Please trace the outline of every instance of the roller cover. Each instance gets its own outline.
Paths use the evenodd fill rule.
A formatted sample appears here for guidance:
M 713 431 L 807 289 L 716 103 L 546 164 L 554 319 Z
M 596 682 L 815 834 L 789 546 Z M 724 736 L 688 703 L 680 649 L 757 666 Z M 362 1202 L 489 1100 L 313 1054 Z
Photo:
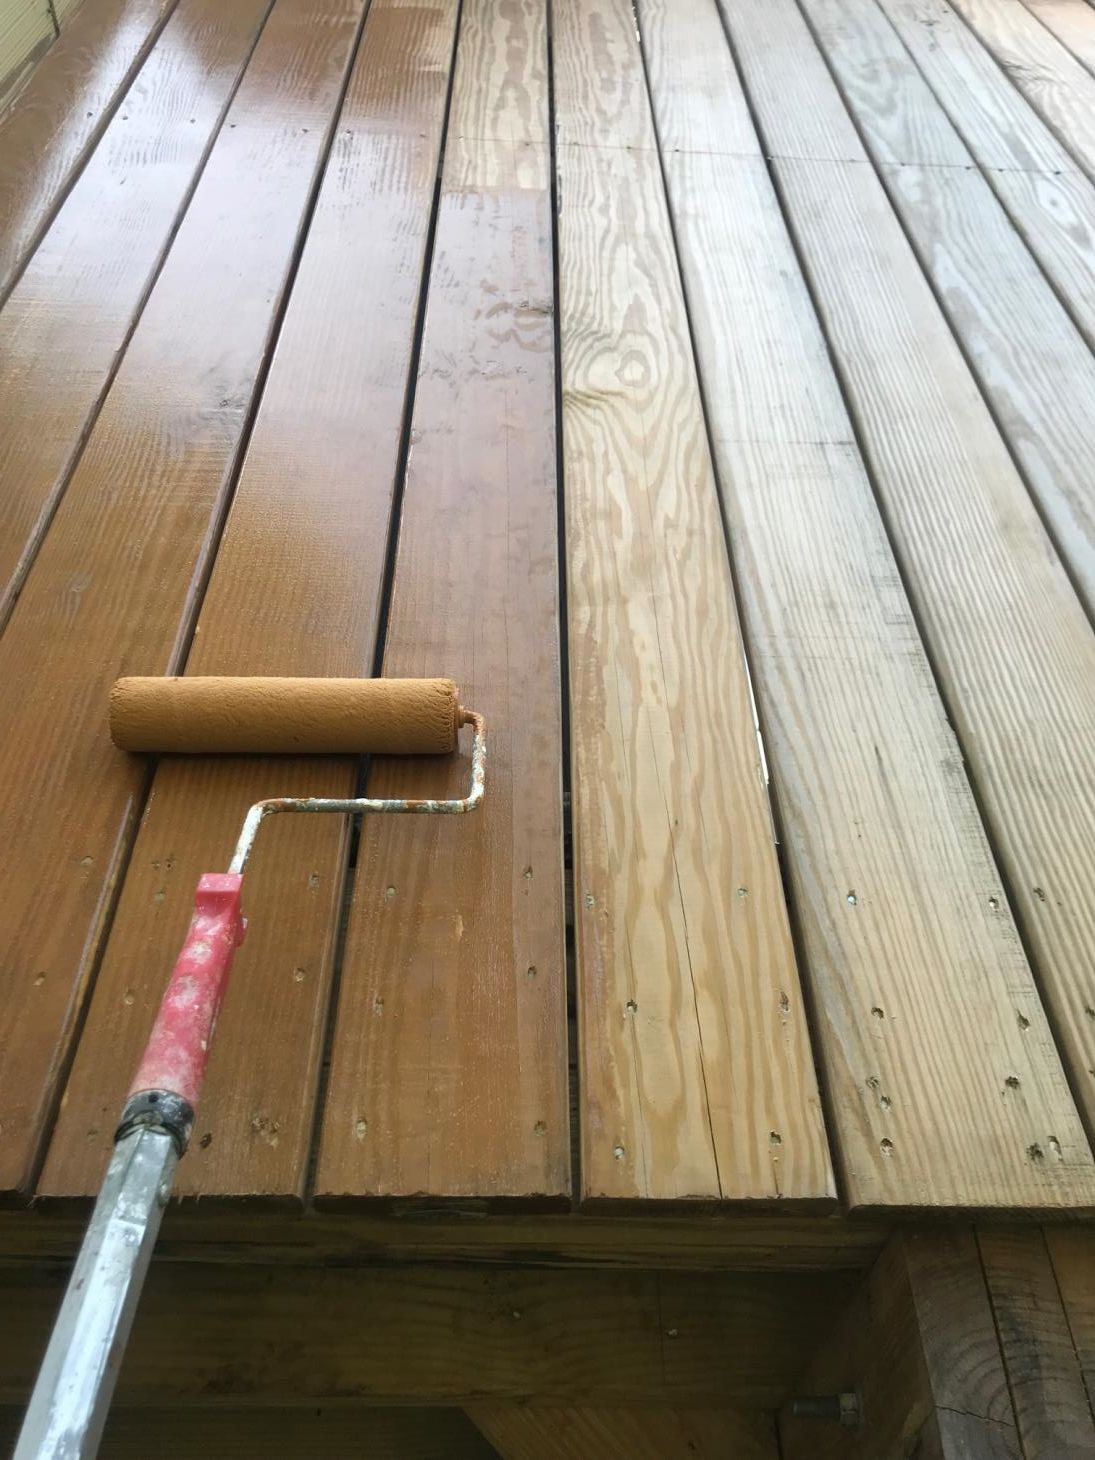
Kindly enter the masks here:
M 185 677 L 130 677 L 117 680 L 111 691 L 109 713 L 112 740 L 125 750 L 173 753 L 447 753 L 455 749 L 458 723 L 457 686 L 448 679 L 357 679 Z

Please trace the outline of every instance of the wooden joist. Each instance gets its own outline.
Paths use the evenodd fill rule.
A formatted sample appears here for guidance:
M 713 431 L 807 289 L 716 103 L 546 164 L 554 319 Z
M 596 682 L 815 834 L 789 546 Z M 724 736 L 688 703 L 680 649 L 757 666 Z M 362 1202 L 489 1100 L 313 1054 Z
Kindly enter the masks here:
M 188 660 L 188 671 L 203 674 L 369 675 L 372 668 L 391 510 L 455 29 L 455 3 L 426 8 L 400 0 L 373 0 L 342 110 L 328 166 Z M 284 818 L 264 828 L 248 873 L 245 900 L 250 927 L 221 1020 L 196 1139 L 177 1183 L 184 1193 L 302 1196 L 311 1146 L 345 864 L 345 824 L 333 818 Z M 200 871 L 225 866 L 247 806 L 271 794 L 351 795 L 357 771 L 352 760 L 163 760 L 157 770 L 42 1182 L 44 1193 L 71 1195 L 95 1190 L 109 1151 L 113 1122 L 190 914 L 194 883 Z
M 148 775 L 145 763 L 113 750 L 106 728 L 107 692 L 119 672 L 171 672 L 182 655 L 226 501 L 252 395 L 292 270 L 297 241 L 313 195 L 363 8 L 358 0 L 331 0 L 318 26 L 312 0 L 280 0 L 264 32 L 78 467 L 0 644 L 0 676 L 23 691 L 3 698 L 0 715 L 8 756 L 0 795 L 6 899 L 3 926 L 7 979 L 0 1021 L 0 1190 L 26 1189 L 31 1181 L 125 859 Z
M 53 217 L 138 72 L 174 8 L 176 0 L 101 0 L 82 8 L 37 68 L 16 102 L 0 119 L 0 302 L 4 298 Z
M 0 371 L 5 385 L 0 431 L 0 472 L 7 485 L 0 507 L 0 626 L 5 621 L 77 461 L 205 161 L 265 20 L 270 0 L 244 0 L 227 7 L 219 0 L 183 0 L 124 102 L 0 313 Z M 135 152 L 144 165 L 134 167 Z
M 468 1413 L 482 1432 L 490 1439 L 502 1460 L 727 1460 L 779 1460 L 772 1415 L 727 1409 L 697 1410 L 664 1409 L 654 1410 L 478 1405 L 469 1406 Z
M 853 429 L 759 147 L 753 156 L 691 152 L 686 131 L 659 113 L 662 148 L 742 595 L 746 628 L 816 1014 L 831 1120 L 851 1207 L 1090 1207 L 1095 1196 L 1095 1169 L 1000 883 L 859 453 Z M 661 107 L 660 49 L 710 54 L 723 46 L 723 93 L 740 87 L 713 4 L 700 0 L 671 4 L 645 2 L 639 16 L 647 39 L 656 110 Z M 739 46 L 768 57 L 769 7 L 727 6 Z M 1020 1080 L 1021 1099 L 1012 1099 L 1008 1076 Z
M 458 682 L 464 702 L 486 716 L 489 740 L 486 798 L 474 817 L 367 817 L 362 830 L 342 972 L 317 1177 L 318 1197 L 388 1196 L 560 1202 L 570 1185 L 562 838 L 552 255 L 545 4 L 529 0 L 501 9 L 490 0 L 464 0 L 383 664 L 387 676 L 448 674 Z M 464 795 L 470 774 L 466 751 L 452 760 L 373 762 L 367 794 L 381 797 Z
M 588 1199 L 696 1199 L 824 1203 L 834 1191 L 800 985 L 790 936 L 714 475 L 638 43 L 629 9 L 605 0 L 562 0 L 554 10 L 558 144 L 563 426 L 567 567 L 583 1196 Z M 678 78 L 682 106 L 694 80 L 685 72 Z

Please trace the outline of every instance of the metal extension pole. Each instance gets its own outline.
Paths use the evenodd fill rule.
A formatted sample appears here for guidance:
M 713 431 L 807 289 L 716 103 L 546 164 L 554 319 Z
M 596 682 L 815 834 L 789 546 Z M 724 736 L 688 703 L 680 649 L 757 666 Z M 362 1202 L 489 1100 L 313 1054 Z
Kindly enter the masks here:
M 138 1127 L 122 1138 L 116 1146 L 64 1298 L 31 1399 L 13 1460 L 85 1460 L 97 1451 L 132 1322 L 179 1156 L 174 1138 L 164 1130 Z

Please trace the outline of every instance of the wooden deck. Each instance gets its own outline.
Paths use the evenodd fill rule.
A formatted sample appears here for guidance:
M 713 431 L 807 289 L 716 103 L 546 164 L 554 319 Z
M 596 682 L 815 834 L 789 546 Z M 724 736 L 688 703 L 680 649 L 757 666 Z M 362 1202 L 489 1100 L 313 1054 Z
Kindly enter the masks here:
M 540 1213 L 537 1242 L 630 1214 L 729 1244 L 874 1250 L 903 1214 L 1095 1213 L 1095 8 L 1061 0 L 88 0 L 0 125 L 0 1186 L 36 1245 L 98 1186 L 114 1119 L 187 916 L 196 875 L 224 862 L 245 807 L 267 793 L 423 793 L 458 785 L 467 765 L 254 759 L 144 762 L 116 752 L 104 710 L 116 674 L 451 674 L 489 721 L 492 761 L 486 807 L 472 821 L 274 824 L 248 875 L 248 934 L 220 1028 L 197 1138 L 179 1176 L 222 1224 L 259 1197 L 277 1231 L 323 1213 Z

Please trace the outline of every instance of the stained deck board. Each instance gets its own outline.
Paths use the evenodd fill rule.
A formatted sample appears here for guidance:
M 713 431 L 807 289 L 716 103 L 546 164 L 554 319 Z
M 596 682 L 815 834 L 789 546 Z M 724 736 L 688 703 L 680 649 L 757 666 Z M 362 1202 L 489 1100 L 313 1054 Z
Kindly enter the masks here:
M 952 5 L 995 58 L 1010 79 L 1047 123 L 1089 176 L 1095 177 L 1095 78 L 1020 0 L 949 0 Z
M 0 506 L 0 623 L 5 621 L 57 505 L 207 157 L 262 28 L 270 0 L 244 0 L 227 7 L 219 0 L 182 0 L 94 154 L 0 312 L 0 367 L 5 406 L 0 429 L 0 473 L 6 485 Z
M 655 1410 L 473 1405 L 467 1410 L 481 1432 L 491 1440 L 502 1460 L 661 1460 L 713 1460 L 731 1455 L 737 1460 L 779 1460 L 772 1416 L 747 1414 L 731 1410 Z
M 1095 505 L 1089 485 L 1095 476 L 1095 359 L 1043 273 L 880 10 L 851 0 L 803 0 L 802 8 L 838 82 L 889 197 L 1010 446 L 1089 612 L 1095 611 Z M 810 91 L 830 103 L 814 110 L 828 116 L 841 111 L 830 87 L 820 78 Z M 879 75 L 886 75 L 886 92 L 879 89 Z
M 487 0 L 464 1 L 383 668 L 386 675 L 450 674 L 489 725 L 488 791 L 474 817 L 365 818 L 343 964 L 317 1178 L 317 1196 L 387 1195 L 559 1201 L 570 1189 L 562 838 L 552 255 L 545 5 L 531 0 L 501 10 Z M 453 762 L 377 762 L 368 778 L 370 796 L 462 795 L 470 772 L 466 750 Z
M 1091 182 L 968 27 L 943 0 L 878 0 L 919 70 L 976 161 L 1089 344 L 1095 348 L 1095 191 Z M 893 161 L 932 163 L 957 160 L 951 150 L 941 156 L 935 147 L 920 147 L 914 157 L 895 157 Z
M 1095 1028 L 1091 952 L 1095 944 L 1095 633 L 873 170 L 839 161 L 778 159 L 772 165 L 851 407 L 887 523 L 1002 870 L 1088 1125 L 1095 1128 Z M 815 114 L 844 107 L 793 1 L 773 0 L 764 13 L 783 22 L 785 37 L 798 36 L 794 79 Z M 724 0 L 748 87 L 760 71 L 778 88 L 770 57 L 753 45 L 753 0 Z M 1090 1180 L 1089 1153 L 1059 1097 L 1047 1106 L 1068 1122 L 1082 1186 Z M 780 109 L 757 103 L 761 131 L 779 147 Z M 1056 1160 L 1061 1134 L 1052 1124 L 1026 1144 Z M 1025 1088 L 1020 1071 L 999 1070 L 997 1088 L 1010 1076 Z M 1048 1064 L 1036 1078 L 1059 1084 Z M 1050 406 L 1045 429 L 1055 433 Z
M 742 596 L 744 618 L 814 1006 L 833 1137 L 851 1207 L 1091 1206 L 1092 1160 L 1015 929 L 1003 905 L 997 874 L 855 441 L 855 437 L 763 160 L 688 152 L 676 136 L 661 141 Z M 661 6 L 655 28 L 649 0 L 639 9 L 658 109 L 658 45 L 711 54 L 722 40 L 717 11 L 703 0 Z M 1002 1101 L 1000 1062 L 1019 1061 L 1028 1103 Z M 1061 1160 L 1034 1161 L 1029 1147 L 1060 1137 L 1070 1131 Z M 757 7 L 749 38 L 765 56 L 764 7 Z M 724 50 L 723 91 L 740 86 L 728 50 Z
M 627 9 L 593 0 L 557 0 L 554 17 L 558 174 L 563 203 L 559 228 L 571 731 L 583 1190 L 585 1199 L 717 1199 L 822 1203 L 834 1193 L 805 1014 L 787 918 L 709 447 L 637 37 Z M 683 112 L 698 82 L 685 65 L 672 91 Z M 711 143 L 727 119 L 713 115 L 706 130 Z
M 53 217 L 174 9 L 176 0 L 103 0 L 80 10 L 44 58 L 14 104 L 0 117 L 0 302 L 4 298 Z
M 390 517 L 455 30 L 456 3 L 373 0 L 278 343 L 186 665 L 188 673 L 366 676 L 372 671 Z M 239 952 L 203 1097 L 197 1137 L 176 1187 L 194 1195 L 247 1193 L 298 1198 L 304 1195 L 345 865 L 345 827 L 339 817 L 282 819 L 265 827 L 247 878 L 248 940 Z M 187 923 L 194 883 L 202 870 L 224 866 L 248 805 L 272 794 L 352 795 L 357 769 L 353 760 L 161 760 L 156 773 L 39 1190 L 50 1195 L 94 1192 L 108 1157 L 113 1121 L 157 1008 L 162 983 Z
M 4 697 L 0 717 L 9 750 L 1 790 L 5 879 L 12 893 L 5 917 L 5 994 L 0 1022 L 0 1190 L 25 1189 L 33 1172 L 138 812 L 146 779 L 145 763 L 113 750 L 106 732 L 106 692 L 118 672 L 169 672 L 185 648 L 207 557 L 216 536 L 254 386 L 291 270 L 297 239 L 315 186 L 361 13 L 357 0 L 325 0 L 319 24 L 314 0 L 278 0 L 114 384 L 0 645 L 0 678 L 26 691 Z

